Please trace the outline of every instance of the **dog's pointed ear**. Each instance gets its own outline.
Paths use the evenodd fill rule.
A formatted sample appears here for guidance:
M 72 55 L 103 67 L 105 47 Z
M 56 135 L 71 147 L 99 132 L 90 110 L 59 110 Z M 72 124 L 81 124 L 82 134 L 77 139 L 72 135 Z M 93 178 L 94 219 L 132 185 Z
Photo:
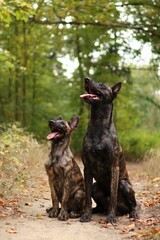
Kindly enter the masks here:
M 122 82 L 119 82 L 117 83 L 112 87 L 112 91 L 114 98 L 116 97 L 120 90 L 122 86 Z
M 79 121 L 79 117 L 77 116 L 73 116 L 68 123 L 71 129 L 74 130 L 77 128 Z
M 56 119 L 57 120 L 62 120 L 62 118 L 60 114 Z

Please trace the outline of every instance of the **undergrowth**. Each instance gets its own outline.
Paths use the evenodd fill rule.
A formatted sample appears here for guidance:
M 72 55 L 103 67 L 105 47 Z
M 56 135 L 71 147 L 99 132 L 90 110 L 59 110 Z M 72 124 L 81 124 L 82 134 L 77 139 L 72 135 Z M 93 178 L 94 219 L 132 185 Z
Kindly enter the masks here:
M 30 188 L 34 184 L 34 180 L 40 176 L 44 177 L 44 163 L 48 158 L 48 153 L 49 151 L 47 143 L 43 144 L 38 143 L 34 136 L 28 133 L 22 128 L 17 124 L 9 124 L 7 125 L 0 125 L 0 197 L 4 197 L 14 193 L 19 193 L 28 187 Z M 160 175 L 160 167 L 159 163 L 160 155 L 160 148 L 150 150 L 145 154 L 144 158 L 144 171 L 147 175 L 158 176 Z
M 31 184 L 31 181 L 29 181 L 33 176 L 37 177 L 40 173 L 40 170 L 44 170 L 44 163 L 46 159 L 46 149 L 43 145 L 38 143 L 36 139 L 30 134 L 27 133 L 24 129 L 20 128 L 18 124 L 9 124 L 7 125 L 0 125 L 0 184 L 0 197 L 4 197 L 9 195 L 16 191 L 17 193 L 22 191 L 23 189 L 27 187 L 27 184 Z
M 151 176 L 156 177 L 160 176 L 160 148 L 156 148 L 158 149 L 152 149 L 148 151 L 145 155 L 143 161 L 144 159 L 144 170 L 147 175 L 153 175 Z

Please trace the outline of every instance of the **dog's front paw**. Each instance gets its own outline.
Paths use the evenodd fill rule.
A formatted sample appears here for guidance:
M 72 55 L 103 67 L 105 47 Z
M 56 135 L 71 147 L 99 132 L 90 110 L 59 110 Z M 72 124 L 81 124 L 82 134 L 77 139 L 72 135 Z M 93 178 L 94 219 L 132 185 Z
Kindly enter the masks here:
M 63 209 L 62 208 L 59 214 L 58 219 L 58 220 L 65 221 L 69 218 L 69 215 L 67 211 Z
M 105 219 L 106 223 L 111 223 L 112 224 L 116 223 L 116 217 L 114 213 L 110 213 L 112 214 L 107 215 L 106 220 Z
M 136 211 L 132 211 L 131 213 L 130 211 L 129 218 L 134 218 L 135 219 L 139 218 L 139 217 Z
M 49 217 L 52 218 L 57 218 L 58 217 L 59 209 L 57 208 L 52 208 L 54 207 L 50 208 L 48 214 L 49 212 Z
M 83 214 L 80 219 L 80 222 L 87 222 L 91 221 L 92 212 L 91 214 L 91 212 L 87 212 Z
M 52 207 L 48 208 L 47 207 L 46 212 L 49 213 L 52 209 Z

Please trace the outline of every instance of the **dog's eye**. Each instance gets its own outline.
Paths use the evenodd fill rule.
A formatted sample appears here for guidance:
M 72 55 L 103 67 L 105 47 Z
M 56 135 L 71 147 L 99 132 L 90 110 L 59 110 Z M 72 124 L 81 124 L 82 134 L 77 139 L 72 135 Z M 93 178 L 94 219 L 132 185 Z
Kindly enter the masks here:
M 105 88 L 105 85 L 103 83 L 99 83 L 99 85 L 101 88 Z

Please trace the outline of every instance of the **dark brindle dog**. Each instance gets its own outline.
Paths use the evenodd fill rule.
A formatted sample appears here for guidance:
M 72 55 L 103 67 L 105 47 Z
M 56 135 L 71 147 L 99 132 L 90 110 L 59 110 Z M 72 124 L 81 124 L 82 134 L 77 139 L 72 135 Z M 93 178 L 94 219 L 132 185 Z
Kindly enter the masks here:
M 68 122 L 63 121 L 60 116 L 55 120 L 49 120 L 49 126 L 51 130 L 51 134 L 49 134 L 47 138 L 52 141 L 52 143 L 49 162 L 45 164 L 46 171 L 48 176 L 51 193 L 52 202 L 52 206 L 47 212 L 49 213 L 49 217 L 54 218 L 58 217 L 59 220 L 66 220 L 70 217 L 75 218 L 80 216 L 85 206 L 85 200 L 84 181 L 82 175 L 78 166 L 74 159 L 71 151 L 69 147 L 70 142 L 71 134 L 78 124 L 78 117 L 75 117 L 70 118 L 72 119 Z M 61 203 L 61 209 L 59 209 L 59 203 Z
M 102 83 L 97 83 L 88 78 L 85 78 L 85 88 L 87 93 L 80 96 L 82 98 L 91 105 L 91 115 L 83 145 L 82 159 L 84 164 L 84 173 L 86 188 L 86 208 L 85 212 L 81 217 L 80 221 L 85 222 L 90 221 L 92 213 L 92 209 L 91 196 L 92 196 L 97 205 L 94 212 L 107 212 L 106 222 L 114 223 L 116 219 L 116 215 L 121 215 L 129 213 L 129 217 L 137 218 L 136 209 L 135 211 L 136 205 L 135 195 L 130 182 L 126 167 L 126 163 L 120 146 L 118 140 L 115 127 L 112 119 L 113 101 L 116 97 L 121 87 L 122 83 L 120 82 L 111 87 L 106 86 Z M 97 181 L 92 186 L 93 178 Z

